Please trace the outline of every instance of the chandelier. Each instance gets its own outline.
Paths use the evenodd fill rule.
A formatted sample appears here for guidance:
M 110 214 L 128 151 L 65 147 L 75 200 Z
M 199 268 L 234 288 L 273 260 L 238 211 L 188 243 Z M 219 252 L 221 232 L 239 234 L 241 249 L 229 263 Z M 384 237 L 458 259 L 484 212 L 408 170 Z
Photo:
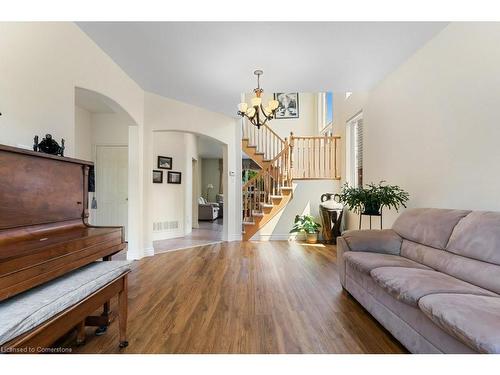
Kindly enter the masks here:
M 262 126 L 269 120 L 273 119 L 276 111 L 279 106 L 279 102 L 276 100 L 270 100 L 265 108 L 262 104 L 262 100 L 261 96 L 264 90 L 260 86 L 260 76 L 264 74 L 262 70 L 255 70 L 254 73 L 257 77 L 257 88 L 254 89 L 255 96 L 251 100 L 251 106 L 244 102 L 240 103 L 238 106 L 238 113 L 241 117 L 245 117 L 255 126 L 259 129 Z

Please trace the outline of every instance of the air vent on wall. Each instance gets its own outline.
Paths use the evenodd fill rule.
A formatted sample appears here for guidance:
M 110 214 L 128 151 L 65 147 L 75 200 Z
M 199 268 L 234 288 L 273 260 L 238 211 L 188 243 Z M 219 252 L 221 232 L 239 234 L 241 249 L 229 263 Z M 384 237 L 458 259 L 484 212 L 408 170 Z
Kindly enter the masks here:
M 178 229 L 179 227 L 179 222 L 177 221 L 164 221 L 162 222 L 153 222 L 153 232 L 160 232 L 165 231 Z

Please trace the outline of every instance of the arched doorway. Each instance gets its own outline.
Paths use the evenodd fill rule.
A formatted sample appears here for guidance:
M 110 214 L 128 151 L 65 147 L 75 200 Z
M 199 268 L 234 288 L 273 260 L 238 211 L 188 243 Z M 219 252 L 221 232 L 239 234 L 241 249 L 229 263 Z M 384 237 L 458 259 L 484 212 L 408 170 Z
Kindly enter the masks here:
M 89 193 L 89 219 L 90 223 L 95 225 L 124 226 L 126 241 L 135 242 L 139 226 L 134 217 L 134 212 L 138 198 L 135 192 L 138 181 L 132 177 L 137 174 L 137 159 L 136 148 L 131 143 L 136 142 L 137 124 L 131 116 L 115 101 L 107 96 L 97 92 L 75 86 L 75 157 L 93 161 L 95 169 L 95 191 Z M 125 258 L 127 254 L 120 254 L 117 258 Z
M 224 189 L 228 182 L 224 182 L 225 161 L 224 151 L 226 147 L 222 142 L 213 138 L 197 133 L 166 130 L 153 131 L 152 142 L 149 156 L 153 162 L 150 210 L 153 232 L 152 238 L 154 249 L 156 253 L 216 243 L 227 239 L 227 228 L 224 221 Z

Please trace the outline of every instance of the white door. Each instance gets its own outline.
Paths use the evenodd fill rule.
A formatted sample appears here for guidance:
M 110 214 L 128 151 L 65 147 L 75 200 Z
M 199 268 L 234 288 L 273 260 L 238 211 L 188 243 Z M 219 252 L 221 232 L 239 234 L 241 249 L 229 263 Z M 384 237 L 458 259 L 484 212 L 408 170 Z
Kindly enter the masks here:
M 95 211 L 95 224 L 101 226 L 123 226 L 125 229 L 125 237 L 127 240 L 128 204 L 128 150 L 127 146 L 96 146 L 96 159 L 95 168 L 97 209 Z

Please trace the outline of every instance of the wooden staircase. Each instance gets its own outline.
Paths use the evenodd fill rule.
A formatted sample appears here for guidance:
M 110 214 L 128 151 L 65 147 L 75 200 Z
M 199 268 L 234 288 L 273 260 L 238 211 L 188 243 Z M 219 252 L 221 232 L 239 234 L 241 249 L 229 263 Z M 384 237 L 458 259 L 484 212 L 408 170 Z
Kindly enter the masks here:
M 341 179 L 337 174 L 337 142 L 340 136 L 295 137 L 292 132 L 289 138 L 283 139 L 265 124 L 259 129 L 245 121 L 243 127 L 242 150 L 261 167 L 260 172 L 244 184 L 242 188 L 243 200 L 243 240 L 247 241 L 284 208 L 293 197 L 293 180 L 322 179 Z

